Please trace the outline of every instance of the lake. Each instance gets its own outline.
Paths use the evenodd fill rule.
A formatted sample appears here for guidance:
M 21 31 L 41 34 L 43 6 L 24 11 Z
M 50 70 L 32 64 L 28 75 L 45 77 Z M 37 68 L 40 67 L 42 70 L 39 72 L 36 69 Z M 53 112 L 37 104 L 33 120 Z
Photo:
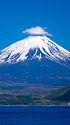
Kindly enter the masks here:
M 0 106 L 0 125 L 69 125 L 70 123 L 70 106 Z

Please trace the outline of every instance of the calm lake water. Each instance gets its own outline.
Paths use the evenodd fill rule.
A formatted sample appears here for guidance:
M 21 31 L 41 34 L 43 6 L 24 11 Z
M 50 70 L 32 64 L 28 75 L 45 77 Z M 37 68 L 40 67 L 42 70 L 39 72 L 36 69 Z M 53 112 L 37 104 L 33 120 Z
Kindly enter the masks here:
M 0 106 L 0 125 L 70 125 L 70 106 Z

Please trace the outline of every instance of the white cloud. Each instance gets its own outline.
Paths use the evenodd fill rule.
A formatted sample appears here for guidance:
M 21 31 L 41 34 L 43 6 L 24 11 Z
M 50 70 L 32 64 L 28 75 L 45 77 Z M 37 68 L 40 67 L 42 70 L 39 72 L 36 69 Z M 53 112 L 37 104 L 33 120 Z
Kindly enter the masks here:
M 51 36 L 53 35 L 45 31 L 47 28 L 48 27 L 41 28 L 43 27 L 35 26 L 37 27 L 33 27 L 29 29 L 24 30 L 23 33 L 26 33 L 32 35 L 46 35 Z

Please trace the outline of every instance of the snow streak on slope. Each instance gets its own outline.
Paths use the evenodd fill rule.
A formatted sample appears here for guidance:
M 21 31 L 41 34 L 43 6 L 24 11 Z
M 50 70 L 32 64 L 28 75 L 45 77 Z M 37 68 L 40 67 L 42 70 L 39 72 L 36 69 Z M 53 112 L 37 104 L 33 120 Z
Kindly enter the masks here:
M 66 50 L 51 40 L 45 36 L 31 36 L 15 43 L 4 49 L 0 51 L 0 63 L 16 63 L 20 61 L 23 61 L 27 59 L 33 59 L 38 58 L 40 60 L 42 58 L 51 59 L 49 60 L 55 61 L 57 62 L 65 65 L 65 63 L 69 63 L 70 65 L 70 52 Z

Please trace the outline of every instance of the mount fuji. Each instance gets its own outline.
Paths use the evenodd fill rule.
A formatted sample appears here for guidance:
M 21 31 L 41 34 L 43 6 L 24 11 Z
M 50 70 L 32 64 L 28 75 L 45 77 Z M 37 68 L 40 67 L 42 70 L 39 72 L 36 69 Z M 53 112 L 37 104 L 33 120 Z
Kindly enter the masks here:
M 4 49 L 0 51 L 0 64 L 5 63 L 10 63 L 8 64 L 16 63 L 21 61 L 30 60 L 38 58 L 40 61 L 43 58 L 45 58 L 47 62 L 47 58 L 48 59 L 56 62 L 70 67 L 70 52 L 69 52 L 63 48 L 58 45 L 54 42 L 45 36 L 31 36 L 23 40 L 17 42 Z
M 13 86 L 16 82 L 20 87 L 21 83 L 29 89 L 26 91 L 32 91 L 36 90 L 36 92 L 44 92 L 48 91 L 44 88 L 47 88 L 49 85 L 49 89 L 63 86 L 70 84 L 70 52 L 60 46 L 48 38 L 49 37 L 43 36 L 31 36 L 15 43 L 0 51 L 0 83 L 2 86 L 4 82 L 5 86 L 7 82 L 7 84 Z

